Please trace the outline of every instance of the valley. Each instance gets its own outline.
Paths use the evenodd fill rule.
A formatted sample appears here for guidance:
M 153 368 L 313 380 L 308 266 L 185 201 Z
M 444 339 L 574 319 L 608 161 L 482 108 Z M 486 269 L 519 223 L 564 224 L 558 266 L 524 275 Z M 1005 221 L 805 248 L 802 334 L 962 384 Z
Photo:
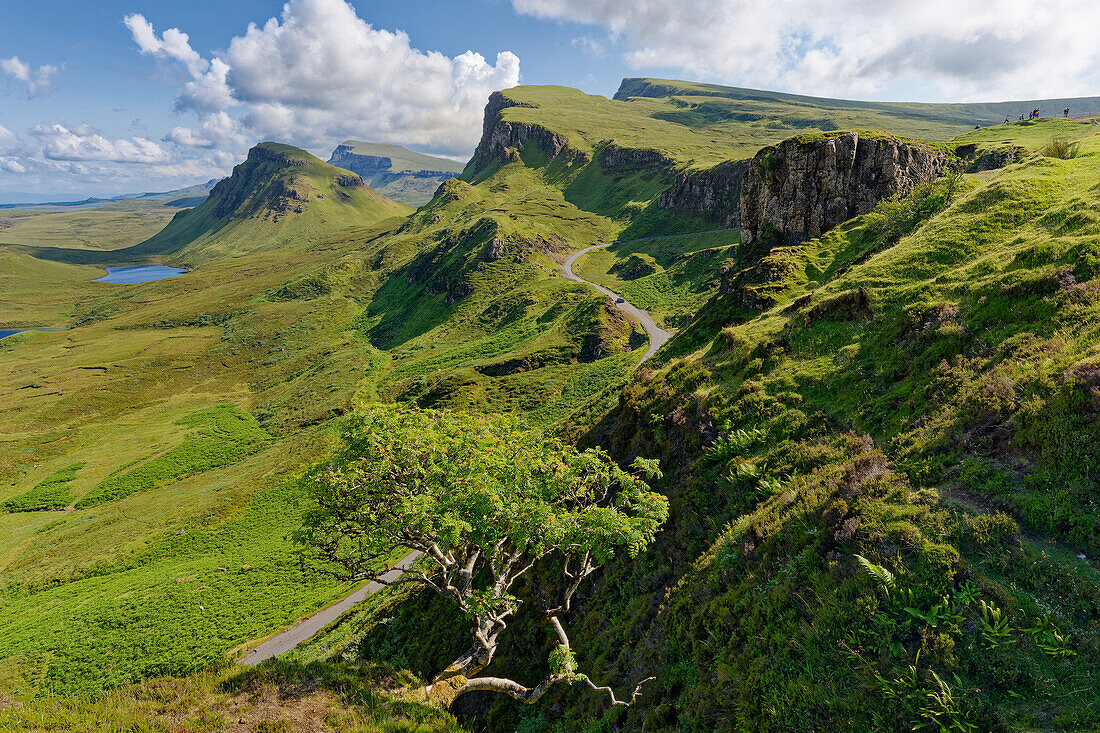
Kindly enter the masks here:
M 1100 136 L 1088 118 L 999 123 L 1033 102 L 947 105 L 853 102 L 669 80 L 625 79 L 613 99 L 558 86 L 517 86 L 489 97 L 480 143 L 466 165 L 349 139 L 326 162 L 292 145 L 262 142 L 205 196 L 178 206 L 118 201 L 91 210 L 0 213 L 0 614 L 0 729 L 184 729 L 209 712 L 209 731 L 283 719 L 310 726 L 363 730 L 1087 730 L 1100 724 L 1100 495 L 1095 474 L 1100 391 Z M 382 588 L 313 571 L 303 558 L 302 523 L 316 509 L 310 467 L 333 457 L 363 410 L 415 407 L 426 413 L 483 416 L 583 448 L 601 446 L 617 465 L 659 458 L 653 489 L 668 501 L 668 518 L 649 544 L 607 559 L 563 617 L 583 672 L 619 691 L 652 677 L 634 706 L 610 705 L 582 685 L 560 685 L 534 705 L 475 690 L 444 709 L 414 696 L 458 655 L 469 618 L 424 590 Z M 534 684 L 559 646 L 536 621 L 516 615 L 488 671 Z M 248 655 L 260 642 L 355 591 L 361 599 L 277 642 L 278 659 Z M 545 563 L 514 590 L 516 606 L 534 606 Z M 1081 114 L 1100 112 L 1093 99 L 1071 101 Z M 374 571 L 408 556 L 395 546 Z

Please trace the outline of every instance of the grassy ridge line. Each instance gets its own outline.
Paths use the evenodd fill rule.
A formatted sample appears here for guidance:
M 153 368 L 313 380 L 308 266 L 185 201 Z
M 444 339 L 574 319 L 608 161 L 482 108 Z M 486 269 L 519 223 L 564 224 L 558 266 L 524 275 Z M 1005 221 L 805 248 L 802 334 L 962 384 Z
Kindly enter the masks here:
M 647 78 L 625 78 L 613 98 L 622 102 L 638 97 L 703 97 L 722 98 L 741 103 L 760 102 L 788 104 L 811 108 L 866 110 L 876 110 L 890 113 L 900 118 L 927 118 L 953 125 L 971 128 L 976 124 L 987 126 L 1000 124 L 1007 114 L 1012 122 L 1022 113 L 1026 114 L 1037 107 L 1050 116 L 1061 116 L 1063 108 L 1070 107 L 1073 115 L 1100 114 L 1100 97 L 1084 97 L 994 102 L 938 103 L 857 101 L 725 86 L 707 83 Z
M 217 184 L 203 204 L 179 214 L 161 232 L 141 244 L 116 253 L 131 257 L 170 256 L 173 260 L 192 265 L 213 259 L 258 250 L 270 250 L 295 242 L 314 241 L 333 231 L 364 226 L 410 213 L 412 208 L 391 200 L 368 187 L 349 183 L 349 173 L 323 162 L 305 151 L 288 145 L 267 142 L 254 146 L 245 162 L 235 167 L 233 175 Z
M 419 153 L 399 145 L 367 142 L 350 139 L 345 141 L 340 145 L 350 147 L 352 154 L 390 158 L 391 164 L 390 171 L 394 173 L 405 172 L 434 171 L 461 173 L 465 164 L 451 159 Z

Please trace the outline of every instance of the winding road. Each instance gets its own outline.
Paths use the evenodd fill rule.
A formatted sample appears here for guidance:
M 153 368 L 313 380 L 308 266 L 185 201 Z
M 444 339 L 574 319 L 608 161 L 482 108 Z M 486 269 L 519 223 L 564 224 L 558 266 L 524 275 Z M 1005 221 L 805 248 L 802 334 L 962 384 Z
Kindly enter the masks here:
M 239 662 L 244 665 L 255 665 L 269 658 L 286 653 L 314 636 L 357 604 L 386 586 L 382 583 L 372 581 L 362 586 L 341 600 L 297 622 L 289 628 L 276 634 L 248 652 Z M 649 346 L 639 364 L 649 359 L 673 334 L 658 327 L 647 311 L 640 309 L 626 301 L 618 302 L 620 296 L 605 287 L 584 279 L 574 273 L 572 267 L 581 256 L 593 250 L 608 247 L 612 242 L 587 247 L 571 255 L 562 266 L 563 275 L 570 280 L 588 285 L 612 299 L 616 308 L 630 315 L 641 324 L 649 339 Z M 390 583 L 411 566 L 422 553 L 415 551 L 407 555 L 381 578 Z
M 659 328 L 647 311 L 638 308 L 625 300 L 618 302 L 621 296 L 602 286 L 582 278 L 573 272 L 572 267 L 580 257 L 593 250 L 609 247 L 612 243 L 604 243 L 591 246 L 583 249 L 570 256 L 565 262 L 562 267 L 563 274 L 567 279 L 589 285 L 605 295 L 611 298 L 617 308 L 630 315 L 642 325 L 649 339 L 649 346 L 639 364 L 647 360 L 654 355 L 659 348 L 670 339 L 672 333 Z
M 255 665 L 269 658 L 283 654 L 293 649 L 301 643 L 311 638 L 350 609 L 366 598 L 384 588 L 385 584 L 372 581 L 362 586 L 341 600 L 297 622 L 289 628 L 271 637 L 250 651 L 240 660 L 241 664 L 250 666 Z M 395 564 L 391 570 L 381 576 L 384 581 L 391 582 L 412 566 L 421 553 L 414 550 Z

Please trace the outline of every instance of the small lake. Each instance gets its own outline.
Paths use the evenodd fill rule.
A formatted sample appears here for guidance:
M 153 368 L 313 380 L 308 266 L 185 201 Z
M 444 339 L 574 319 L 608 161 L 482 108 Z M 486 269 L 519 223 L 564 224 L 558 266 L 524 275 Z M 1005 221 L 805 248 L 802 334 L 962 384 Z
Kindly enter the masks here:
M 0 329 L 0 339 L 26 331 L 33 331 L 48 332 L 62 330 L 54 328 L 30 328 L 26 329 Z
M 176 277 L 186 274 L 187 270 L 179 268 L 164 266 L 152 266 L 107 267 L 108 275 L 94 280 L 94 282 L 105 282 L 115 284 L 136 284 Z

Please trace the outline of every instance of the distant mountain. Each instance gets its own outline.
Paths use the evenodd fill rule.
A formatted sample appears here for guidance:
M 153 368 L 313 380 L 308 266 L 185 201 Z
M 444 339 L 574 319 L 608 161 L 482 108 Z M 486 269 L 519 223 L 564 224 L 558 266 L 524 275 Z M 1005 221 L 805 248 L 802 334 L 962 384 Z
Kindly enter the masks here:
M 15 204 L 24 204 L 35 203 L 50 200 L 75 200 L 79 198 L 81 194 L 56 192 L 46 193 L 34 193 L 26 192 L 12 191 L 10 192 L 0 192 L 0 206 L 9 206 Z
M 398 145 L 347 140 L 335 148 L 328 162 L 333 165 L 359 174 L 371 187 L 396 201 L 413 206 L 420 206 L 427 203 L 442 182 L 459 174 L 465 165 L 454 160 L 417 153 Z
M 16 193 L 0 195 L 10 203 L 0 203 L 0 209 L 27 208 L 75 208 L 80 207 L 91 208 L 121 201 L 144 199 L 165 199 L 164 205 L 183 208 L 197 205 L 204 199 L 217 183 L 217 178 L 207 182 L 165 192 L 148 192 L 125 194 L 106 198 L 92 197 L 76 200 L 76 196 L 59 195 L 52 197 L 41 195 Z
M 245 161 L 234 168 L 232 175 L 214 185 L 208 197 L 197 207 L 180 212 L 159 234 L 127 251 L 133 255 L 174 254 L 173 260 L 186 264 L 216 257 L 277 248 L 293 242 L 306 242 L 331 231 L 370 224 L 390 217 L 408 214 L 411 209 L 384 196 L 366 185 L 360 176 L 327 164 L 301 149 L 273 142 L 265 142 L 251 148 Z

